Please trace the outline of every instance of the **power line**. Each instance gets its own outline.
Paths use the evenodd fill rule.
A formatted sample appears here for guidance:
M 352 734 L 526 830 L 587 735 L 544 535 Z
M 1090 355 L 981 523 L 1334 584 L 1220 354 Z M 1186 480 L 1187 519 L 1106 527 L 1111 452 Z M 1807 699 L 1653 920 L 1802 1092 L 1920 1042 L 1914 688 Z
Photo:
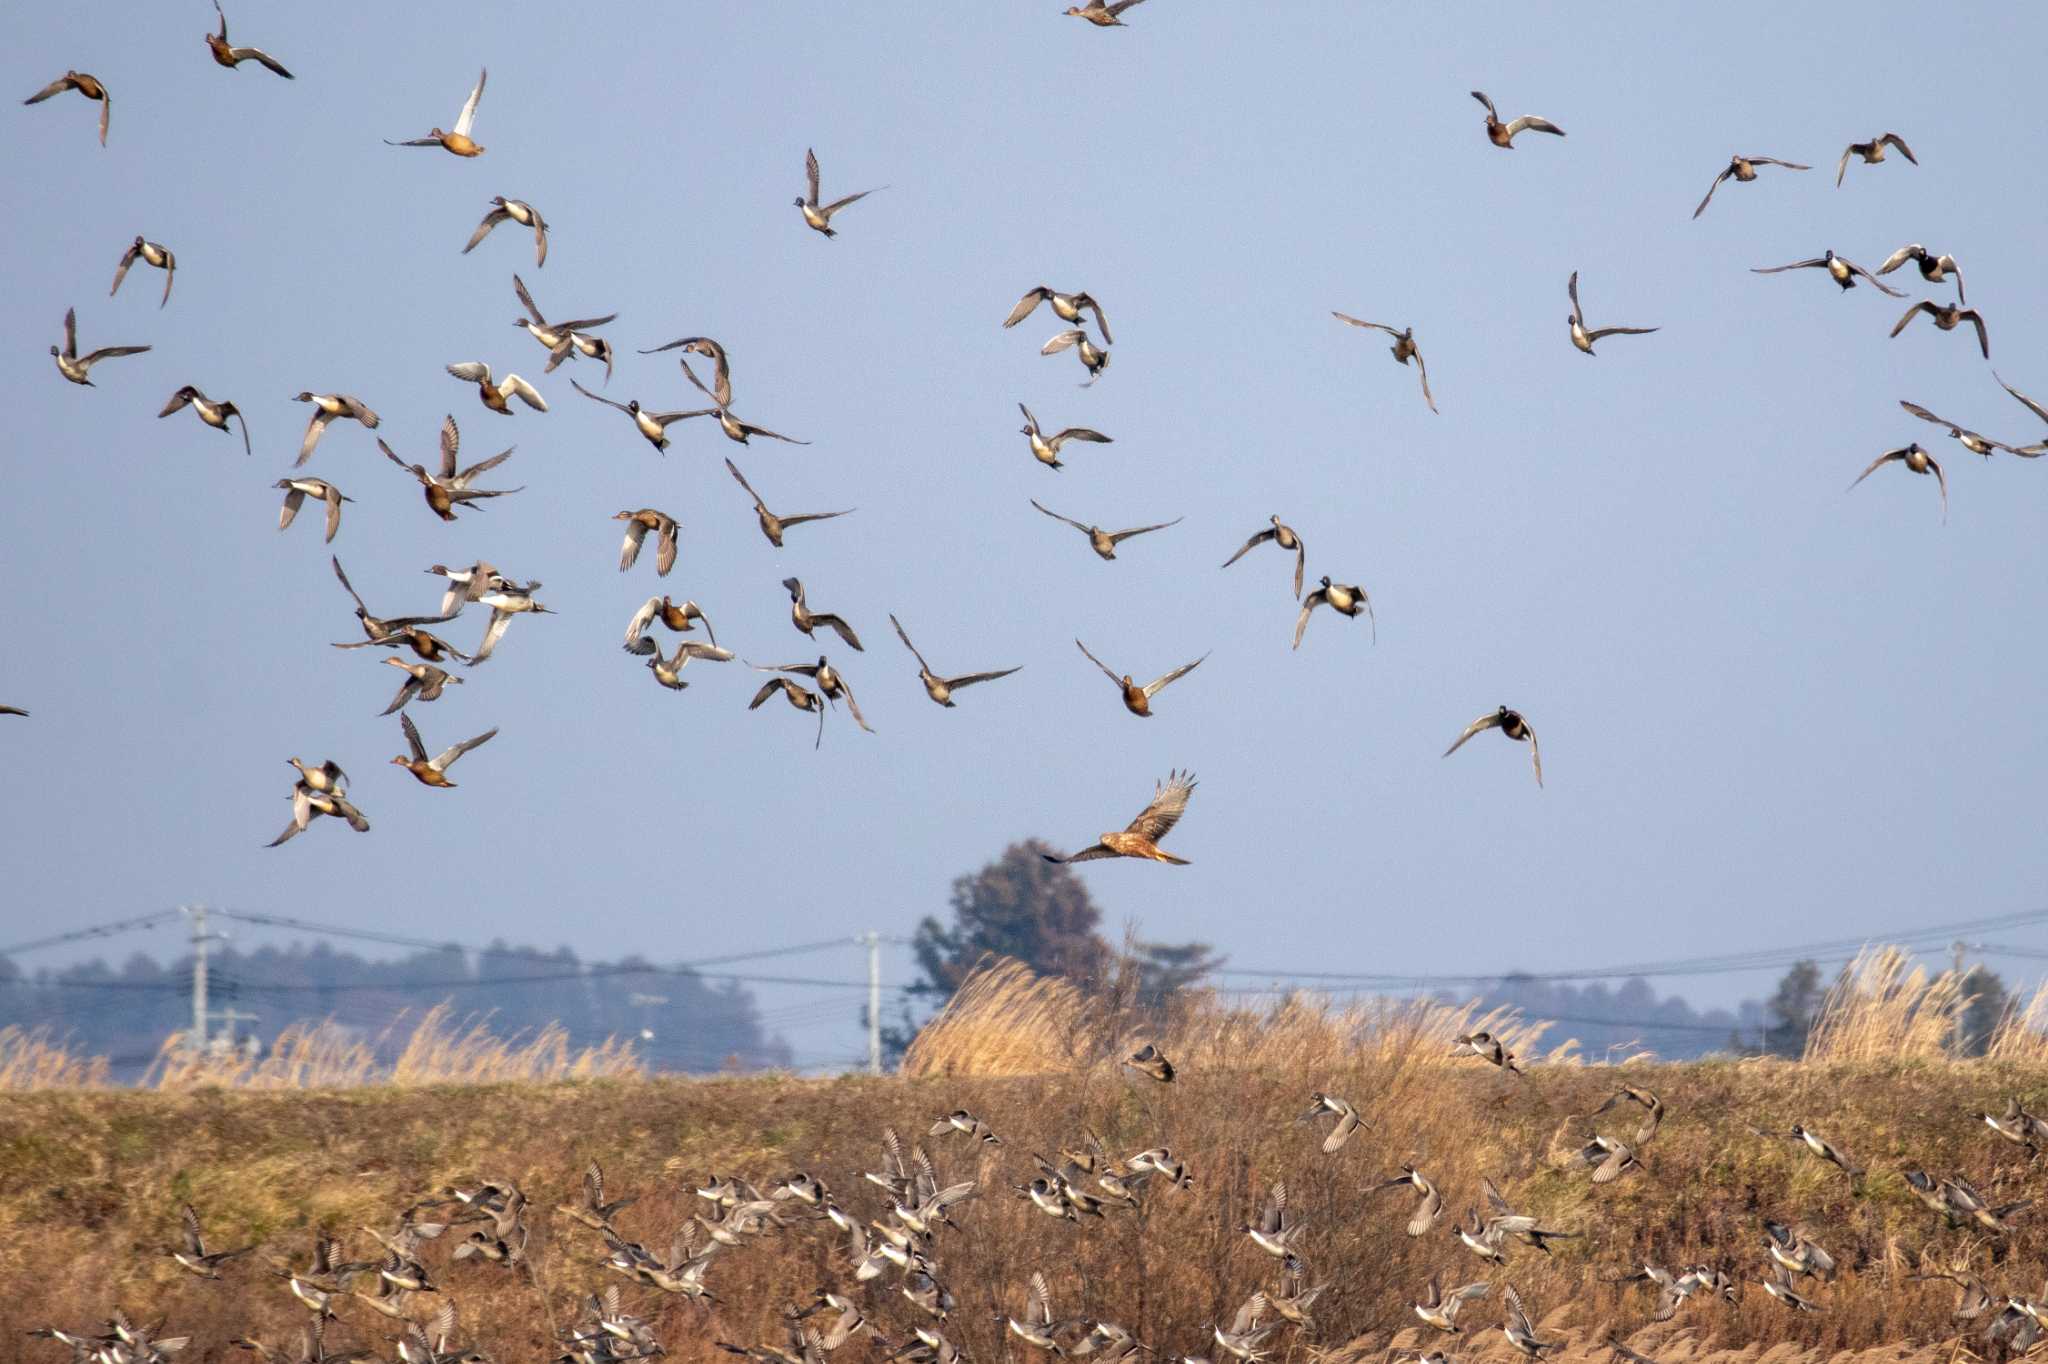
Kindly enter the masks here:
M 44 948 L 79 941 L 113 936 L 126 932 L 151 927 L 179 916 L 178 909 L 158 911 L 128 919 L 90 926 L 1 948 L 0 957 L 9 957 Z

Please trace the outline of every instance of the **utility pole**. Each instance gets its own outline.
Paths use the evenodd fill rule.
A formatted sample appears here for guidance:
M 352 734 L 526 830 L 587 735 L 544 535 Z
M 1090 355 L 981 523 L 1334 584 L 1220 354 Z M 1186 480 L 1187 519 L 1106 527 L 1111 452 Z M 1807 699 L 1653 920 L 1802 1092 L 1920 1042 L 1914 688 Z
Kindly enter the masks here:
M 209 1008 L 209 947 L 212 942 L 224 940 L 225 935 L 209 932 L 207 928 L 207 908 L 203 905 L 181 907 L 192 921 L 193 965 L 191 987 L 192 1019 L 190 1050 L 195 1054 L 203 1054 L 209 1046 L 208 1024 L 213 1019 L 226 1024 L 221 1039 L 230 1050 L 234 1042 L 234 1024 L 239 1021 L 257 1021 L 257 1016 L 232 1008 L 213 1010 Z
M 855 938 L 856 942 L 866 946 L 868 954 L 868 1068 L 870 1075 L 882 1075 L 882 1058 L 880 1034 L 880 952 L 881 936 L 877 931 L 871 930 Z
M 198 905 L 184 908 L 192 923 L 191 944 L 194 952 L 191 985 L 192 1024 L 190 1034 L 192 1050 L 196 1053 L 204 1052 L 207 1042 L 208 996 L 208 947 L 212 939 L 206 929 L 206 906 Z

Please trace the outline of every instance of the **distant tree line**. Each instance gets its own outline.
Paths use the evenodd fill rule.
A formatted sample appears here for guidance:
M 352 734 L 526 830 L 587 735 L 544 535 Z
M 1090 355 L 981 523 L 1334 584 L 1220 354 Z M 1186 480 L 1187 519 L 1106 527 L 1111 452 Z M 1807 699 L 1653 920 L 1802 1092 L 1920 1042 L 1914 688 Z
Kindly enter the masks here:
M 268 1039 L 292 1021 L 329 1019 L 371 1041 L 388 1032 L 401 1044 L 413 1020 L 438 1003 L 450 1002 L 458 1016 L 488 1014 L 491 1030 L 502 1036 L 559 1022 L 577 1046 L 630 1037 L 653 1070 L 688 1071 L 787 1066 L 792 1058 L 787 1044 L 766 1034 L 751 993 L 735 982 L 719 983 L 635 957 L 587 968 L 568 947 L 543 951 L 499 943 L 473 957 L 454 946 L 375 961 L 319 943 L 242 950 L 218 946 L 209 955 L 210 1007 L 256 1016 L 235 1026 L 238 1033 Z M 100 960 L 27 976 L 14 961 L 0 957 L 0 1026 L 44 1027 L 78 1051 L 112 1057 L 117 1078 L 132 1079 L 153 1059 L 168 1034 L 191 1027 L 191 956 L 163 963 L 138 952 L 116 968 Z

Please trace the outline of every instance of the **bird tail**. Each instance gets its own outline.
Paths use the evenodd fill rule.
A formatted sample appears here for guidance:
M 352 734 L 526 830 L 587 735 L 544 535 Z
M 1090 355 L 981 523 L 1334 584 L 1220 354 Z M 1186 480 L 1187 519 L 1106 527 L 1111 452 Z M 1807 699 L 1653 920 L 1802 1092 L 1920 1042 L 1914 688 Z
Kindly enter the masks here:
M 1164 862 L 1174 865 L 1190 865 L 1189 860 L 1161 851 L 1156 851 L 1153 855 L 1155 859 Z

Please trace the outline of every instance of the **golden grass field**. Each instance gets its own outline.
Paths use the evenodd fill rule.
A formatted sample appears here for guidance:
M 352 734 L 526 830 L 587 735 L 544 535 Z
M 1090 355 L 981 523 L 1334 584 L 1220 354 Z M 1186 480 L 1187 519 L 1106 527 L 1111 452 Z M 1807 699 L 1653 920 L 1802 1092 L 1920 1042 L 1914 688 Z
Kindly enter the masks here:
M 1453 1284 L 1490 1276 L 1448 1231 L 1490 1175 L 1521 1208 L 1581 1234 L 1548 1258 L 1524 1248 L 1491 1278 L 1515 1284 L 1540 1329 L 1571 1341 L 1565 1357 L 1592 1357 L 1611 1331 L 1660 1360 L 1947 1357 L 1955 1339 L 1948 1285 L 1906 1279 L 1923 1261 L 1970 1264 L 1999 1290 L 2035 1295 L 2048 1259 L 2048 1219 L 1995 1239 L 1947 1228 L 1905 1191 L 1902 1168 L 1968 1176 L 1993 1203 L 2048 1194 L 2048 1166 L 1990 1134 L 1975 1114 L 2048 1091 L 2037 1009 L 2011 1020 L 1992 1059 L 1962 1062 L 1941 1055 L 1954 986 L 1878 956 L 1831 1003 L 1807 1060 L 1589 1065 L 1537 1044 L 1541 1026 L 1492 1020 L 1530 1064 L 1525 1078 L 1447 1055 L 1470 1013 L 1436 1006 L 1334 1010 L 1301 1000 L 1255 1014 L 1192 998 L 1163 1019 L 1008 967 L 980 975 L 919 1039 L 896 1078 L 645 1078 L 622 1048 L 582 1054 L 435 1020 L 402 1073 L 382 1073 L 363 1055 L 334 1075 L 308 1059 L 213 1077 L 165 1064 L 148 1090 L 99 1088 L 92 1065 L 29 1037 L 1 1041 L 0 1149 L 0 1332 L 21 1359 L 64 1364 L 64 1348 L 20 1334 L 40 1325 L 95 1329 L 116 1306 L 194 1338 L 182 1361 L 233 1358 L 236 1335 L 284 1345 L 309 1318 L 268 1270 L 306 1257 L 315 1227 L 329 1227 L 355 1253 L 402 1208 L 445 1185 L 487 1177 L 516 1180 L 532 1198 L 532 1274 L 447 1260 L 446 1242 L 425 1251 L 471 1338 L 501 1364 L 556 1357 L 550 1331 L 609 1281 L 597 1235 L 550 1213 L 596 1156 L 613 1195 L 639 1193 L 618 1227 L 657 1249 L 701 1203 L 691 1189 L 714 1172 L 769 1182 L 800 1169 L 823 1177 L 851 1213 L 877 1216 L 885 1200 L 859 1173 L 876 1166 L 884 1124 L 929 1148 L 943 1178 L 982 1181 L 934 1252 L 960 1304 L 943 1331 L 979 1362 L 1016 1353 L 990 1315 L 1020 1309 L 1027 1275 L 1044 1270 L 1058 1311 L 1118 1320 L 1161 1353 L 1217 1355 L 1208 1326 L 1279 1275 L 1237 1230 L 1281 1177 L 1308 1224 L 1301 1243 L 1314 1282 L 1328 1282 L 1313 1339 L 1284 1332 L 1272 1359 L 1366 1358 L 1406 1344 L 1492 1361 L 1515 1358 L 1498 1331 L 1498 1294 L 1474 1304 L 1464 1341 L 1417 1326 L 1408 1303 L 1434 1270 Z M 715 1261 L 711 1312 L 626 1284 L 626 1303 L 655 1318 L 671 1356 L 710 1360 L 715 1339 L 783 1344 L 778 1313 L 827 1283 L 851 1290 L 840 1237 L 823 1222 L 800 1222 Z M 1142 1209 L 1070 1227 L 1012 1195 L 1036 1151 L 1050 1155 L 1092 1127 L 1119 1155 L 1164 1143 L 1191 1165 L 1194 1189 L 1150 1188 Z M 1623 1080 L 1661 1093 L 1670 1111 L 1640 1170 L 1599 1189 L 1564 1160 L 1590 1131 L 1587 1118 Z M 1758 1288 L 1765 1216 L 1801 1225 L 1842 1264 L 1840 1280 L 1811 1289 L 1824 1312 L 1794 1316 Z M 1671 1323 L 1649 1325 L 1650 1294 L 1603 1282 L 1641 1260 L 1723 1263 L 1747 1283 L 1739 1303 L 1687 1303 Z M 184 1200 L 199 1207 L 216 1246 L 263 1243 L 216 1284 L 193 1279 L 164 1259 Z M 1445 1221 L 1421 1240 L 1403 1234 L 1413 1195 L 1368 1191 L 1406 1162 L 1420 1166 L 1446 1193 Z M 1319 1151 L 1323 1129 L 1294 1123 L 1315 1089 L 1347 1096 L 1372 1125 L 1333 1156 Z M 1808 1124 L 1870 1168 L 1864 1191 L 1796 1145 L 1756 1134 Z M 356 1305 L 328 1337 L 389 1356 L 394 1324 Z M 1158 1040 L 1181 1071 L 1171 1086 L 1141 1079 L 1113 1063 L 1140 1040 Z M 919 1316 L 881 1279 L 863 1289 L 881 1332 L 901 1342 Z M 1004 1145 L 924 1135 L 935 1115 L 963 1105 L 987 1119 Z M 881 1360 L 884 1350 L 857 1338 L 851 1358 Z

